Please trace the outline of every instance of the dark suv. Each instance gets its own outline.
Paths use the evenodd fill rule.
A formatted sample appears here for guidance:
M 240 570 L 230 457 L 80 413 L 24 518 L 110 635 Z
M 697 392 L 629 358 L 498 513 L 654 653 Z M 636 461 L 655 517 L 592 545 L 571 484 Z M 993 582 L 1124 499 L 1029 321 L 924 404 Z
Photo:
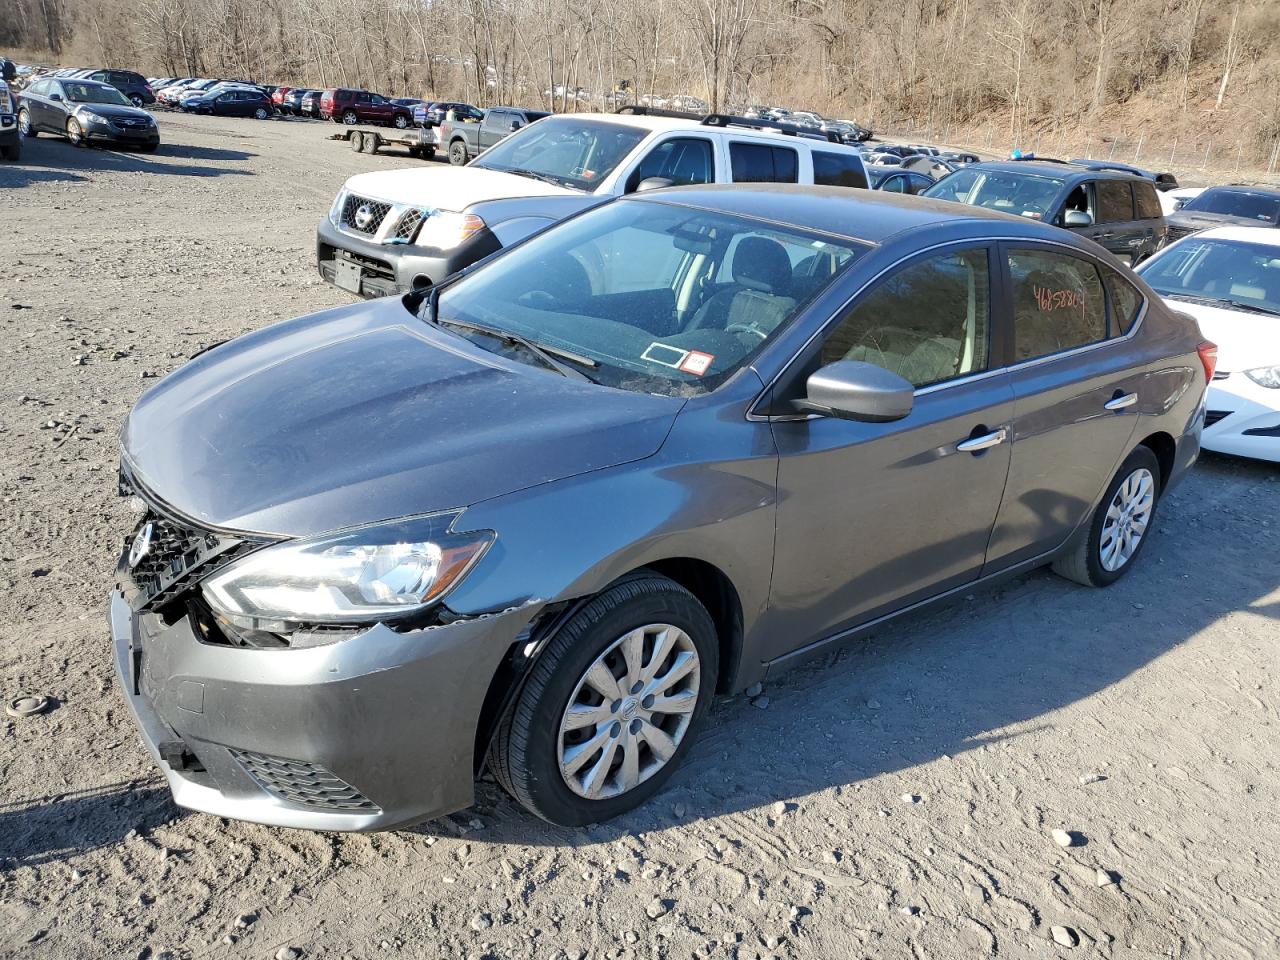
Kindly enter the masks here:
M 984 207 L 1063 227 L 1093 240 L 1132 266 L 1152 255 L 1162 244 L 1168 230 L 1153 182 L 1123 171 L 1090 169 L 1078 164 L 1055 161 L 996 161 L 970 165 L 946 176 L 922 195 Z
M 360 123 L 387 124 L 403 129 L 412 125 L 412 112 L 410 108 L 400 106 L 382 96 L 368 91 L 345 88 L 325 90 L 320 101 L 320 117 L 349 125 Z
M 86 73 L 82 78 L 110 84 L 122 93 L 138 108 L 155 103 L 156 97 L 146 80 L 141 74 L 126 70 L 102 69 Z

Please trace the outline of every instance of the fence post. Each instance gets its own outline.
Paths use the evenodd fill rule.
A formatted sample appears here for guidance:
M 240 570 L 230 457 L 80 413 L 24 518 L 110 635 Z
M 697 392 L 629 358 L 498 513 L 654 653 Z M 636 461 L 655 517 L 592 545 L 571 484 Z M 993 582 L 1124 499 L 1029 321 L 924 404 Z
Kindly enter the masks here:
M 1207 168 L 1211 144 L 1211 142 L 1206 144 L 1204 157 L 1202 163 L 1201 172 L 1204 172 Z
M 1135 151 L 1133 162 L 1136 166 L 1139 160 L 1141 148 L 1144 141 L 1145 135 L 1140 135 L 1137 147 Z
M 1174 166 L 1175 162 L 1174 158 L 1175 156 L 1177 144 L 1177 139 L 1176 136 L 1171 148 L 1169 161 L 1167 165 L 1171 168 Z
M 1114 159 L 1115 154 L 1118 142 L 1118 139 L 1112 139 L 1111 149 L 1108 157 L 1108 161 Z

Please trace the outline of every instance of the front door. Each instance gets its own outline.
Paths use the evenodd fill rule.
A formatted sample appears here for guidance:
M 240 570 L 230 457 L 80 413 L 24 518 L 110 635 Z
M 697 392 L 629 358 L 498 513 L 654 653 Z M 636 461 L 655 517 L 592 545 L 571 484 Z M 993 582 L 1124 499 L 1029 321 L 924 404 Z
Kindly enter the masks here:
M 1012 460 L 1004 500 L 989 549 L 988 572 L 1046 553 L 1062 545 L 1095 505 L 1128 450 L 1142 404 L 1143 374 L 1136 369 L 1130 342 L 1120 336 L 1126 330 L 1119 316 L 1108 330 L 1107 301 L 1097 265 L 1067 248 L 1021 243 L 1004 248 L 1014 318 L 1010 376 L 1013 391 Z
M 1011 454 L 1006 432 L 1014 409 L 1008 375 L 992 367 L 993 244 L 929 253 L 909 261 L 858 299 L 822 343 L 820 365 L 848 358 L 889 368 L 917 386 L 914 408 L 905 419 L 887 424 L 814 417 L 774 419 L 772 426 L 780 454 L 775 569 L 770 603 L 780 624 L 769 660 L 803 644 L 978 578 L 1005 484 Z

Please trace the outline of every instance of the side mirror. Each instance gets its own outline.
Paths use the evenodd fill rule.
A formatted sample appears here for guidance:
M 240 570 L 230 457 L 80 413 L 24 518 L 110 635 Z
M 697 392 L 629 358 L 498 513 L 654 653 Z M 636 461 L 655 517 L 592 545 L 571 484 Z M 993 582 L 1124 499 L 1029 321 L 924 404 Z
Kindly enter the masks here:
M 826 416 L 865 422 L 889 422 L 905 418 L 913 409 L 914 387 L 910 382 L 888 370 L 862 361 L 840 360 L 819 369 L 807 378 L 806 397 L 798 402 L 800 408 Z
M 1088 227 L 1093 225 L 1093 218 L 1087 212 L 1076 210 L 1070 210 L 1065 212 L 1063 219 L 1063 225 L 1068 228 L 1073 227 Z
M 649 177 L 640 181 L 634 192 L 642 192 L 669 187 L 674 185 L 675 181 L 671 179 L 663 177 Z
M 513 132 L 520 129 L 521 125 L 520 121 L 516 120 L 512 120 L 509 125 L 509 130 Z
M 49 100 L 57 102 L 62 102 L 63 98 L 60 94 L 56 93 L 52 93 Z
M 1185 198 L 1175 198 L 1173 201 L 1173 209 L 1175 212 L 1181 210 L 1185 205 L 1187 201 Z

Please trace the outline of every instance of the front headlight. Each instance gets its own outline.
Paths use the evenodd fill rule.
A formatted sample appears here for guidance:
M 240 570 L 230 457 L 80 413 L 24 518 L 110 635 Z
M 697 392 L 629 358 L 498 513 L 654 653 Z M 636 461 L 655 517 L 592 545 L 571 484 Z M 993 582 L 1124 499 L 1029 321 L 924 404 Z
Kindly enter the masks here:
M 237 561 L 202 582 L 202 594 L 213 610 L 244 629 L 281 631 L 299 623 L 320 624 L 365 623 L 409 615 L 438 601 L 472 568 L 496 538 L 492 531 L 452 532 L 450 528 L 460 513 L 454 512 L 373 525 L 317 539 L 287 542 L 261 549 Z
M 1280 366 L 1272 366 L 1243 371 L 1245 375 L 1262 387 L 1274 389 L 1280 389 Z
M 447 250 L 457 247 L 486 227 L 484 222 L 478 215 L 436 210 L 424 219 L 418 233 L 416 243 L 421 246 Z
M 107 123 L 109 122 L 104 116 L 88 109 L 80 111 L 82 118 L 90 122 Z
M 338 226 L 346 195 L 345 187 L 337 193 L 328 213 L 328 219 L 334 226 Z

